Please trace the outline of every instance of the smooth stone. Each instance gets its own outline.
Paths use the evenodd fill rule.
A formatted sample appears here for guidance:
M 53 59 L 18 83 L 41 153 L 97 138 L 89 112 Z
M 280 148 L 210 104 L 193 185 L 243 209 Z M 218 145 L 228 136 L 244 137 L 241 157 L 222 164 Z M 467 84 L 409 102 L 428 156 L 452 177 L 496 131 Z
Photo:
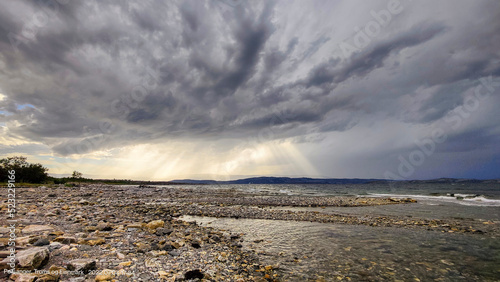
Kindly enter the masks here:
M 127 262 L 123 262 L 119 263 L 119 265 L 117 266 L 122 267 L 127 267 L 131 265 L 132 263 L 132 261 L 125 261 Z
M 48 231 L 53 231 L 54 229 L 53 227 L 46 225 L 28 225 L 30 226 L 26 226 L 22 231 L 22 233 L 30 233 Z
M 180 254 L 180 252 L 176 250 L 173 250 L 168 253 L 168 254 L 174 257 L 181 255 Z
M 51 251 L 54 250 L 61 248 L 64 245 L 58 242 L 53 242 L 51 243 L 50 243 L 49 247 Z
M 154 230 L 161 227 L 164 227 L 164 223 L 165 224 L 163 220 L 154 220 L 150 222 L 145 226 L 149 229 Z
M 115 277 L 114 272 L 116 271 L 108 269 L 105 269 L 99 273 L 95 278 L 95 281 L 107 281 L 111 280 Z

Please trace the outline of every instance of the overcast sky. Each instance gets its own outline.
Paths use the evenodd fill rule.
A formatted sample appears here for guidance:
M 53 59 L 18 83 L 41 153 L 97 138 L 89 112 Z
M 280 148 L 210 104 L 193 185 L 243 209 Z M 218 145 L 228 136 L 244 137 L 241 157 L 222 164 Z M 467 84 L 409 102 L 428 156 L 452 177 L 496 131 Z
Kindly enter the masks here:
M 484 1 L 241 1 L 237 0 L 179 1 L 20 1 L 0 0 L 0 156 L 26 155 L 29 161 L 43 163 L 52 175 L 70 174 L 75 169 L 90 177 L 140 179 L 214 178 L 219 179 L 257 175 L 359 178 L 424 179 L 443 177 L 478 178 L 500 178 L 500 1 Z

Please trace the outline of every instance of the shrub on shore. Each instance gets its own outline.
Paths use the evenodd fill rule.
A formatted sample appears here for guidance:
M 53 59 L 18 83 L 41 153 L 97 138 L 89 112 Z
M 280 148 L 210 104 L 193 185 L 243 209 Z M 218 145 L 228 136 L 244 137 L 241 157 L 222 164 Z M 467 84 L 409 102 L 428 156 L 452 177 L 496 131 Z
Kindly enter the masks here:
M 18 183 L 22 182 L 29 183 L 45 183 L 48 179 L 48 175 L 47 173 L 48 169 L 39 163 L 28 163 L 26 157 L 20 156 L 16 156 L 12 157 L 8 157 L 0 160 L 0 182 L 8 182 L 8 177 L 9 171 L 14 170 L 15 172 L 15 179 Z

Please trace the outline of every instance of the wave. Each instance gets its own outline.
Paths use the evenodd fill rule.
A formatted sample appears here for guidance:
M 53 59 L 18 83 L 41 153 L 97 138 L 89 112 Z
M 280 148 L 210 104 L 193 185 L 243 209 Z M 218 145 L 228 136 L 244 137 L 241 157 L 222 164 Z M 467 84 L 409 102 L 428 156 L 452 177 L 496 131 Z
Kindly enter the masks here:
M 482 195 L 472 194 L 449 194 L 451 193 L 440 195 L 422 195 L 400 194 L 386 194 L 368 193 L 368 196 L 375 197 L 381 197 L 404 198 L 411 198 L 436 202 L 436 201 L 441 202 L 453 203 L 462 205 L 473 206 L 483 206 L 500 207 L 500 199 L 489 199 Z M 358 195 L 362 197 L 367 195 Z

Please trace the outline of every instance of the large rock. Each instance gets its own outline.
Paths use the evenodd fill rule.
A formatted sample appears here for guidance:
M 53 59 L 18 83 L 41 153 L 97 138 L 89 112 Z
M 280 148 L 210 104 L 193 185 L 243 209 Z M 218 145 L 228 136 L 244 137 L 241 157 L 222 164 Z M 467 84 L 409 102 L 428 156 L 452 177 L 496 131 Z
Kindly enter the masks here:
M 17 268 L 30 270 L 39 269 L 45 265 L 49 261 L 50 253 L 47 247 L 36 247 L 28 249 L 20 251 L 16 254 L 16 258 L 18 262 Z
M 31 233 L 47 231 L 52 231 L 55 229 L 50 226 L 46 225 L 28 225 L 30 226 L 26 226 L 22 231 L 22 233 L 27 234 L 27 233 Z
M 68 270 L 73 271 L 83 272 L 85 274 L 89 273 L 91 270 L 95 270 L 96 268 L 96 261 L 92 259 L 77 259 L 69 262 L 67 268 Z

